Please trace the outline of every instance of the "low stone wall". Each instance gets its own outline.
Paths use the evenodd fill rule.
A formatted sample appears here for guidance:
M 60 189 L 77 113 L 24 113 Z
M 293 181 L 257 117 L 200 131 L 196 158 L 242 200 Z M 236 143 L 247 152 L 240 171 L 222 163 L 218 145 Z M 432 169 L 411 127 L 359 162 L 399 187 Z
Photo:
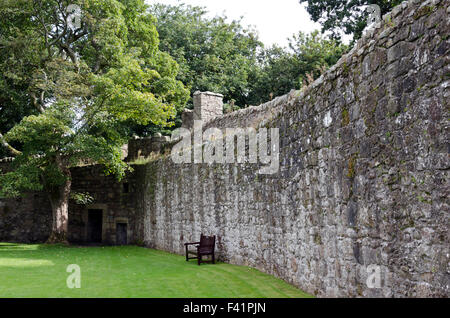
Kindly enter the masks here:
M 141 236 L 137 234 L 136 229 L 142 218 L 138 216 L 135 207 L 138 200 L 136 188 L 135 173 L 128 173 L 124 179 L 119 182 L 114 175 L 105 175 L 103 166 L 97 165 L 92 166 L 80 167 L 71 169 L 72 175 L 72 192 L 87 193 L 92 197 L 92 202 L 86 205 L 80 205 L 71 200 L 69 207 L 69 240 L 72 242 L 82 243 L 88 241 L 87 233 L 88 215 L 88 210 L 102 210 L 103 217 L 102 226 L 102 243 L 112 245 L 116 244 L 116 223 L 127 223 L 127 234 L 128 244 L 140 244 L 141 240 Z
M 102 244 L 109 245 L 116 245 L 116 223 L 127 223 L 127 238 L 129 244 L 142 244 L 142 218 L 135 207 L 139 201 L 141 187 L 136 185 L 137 181 L 143 183 L 135 173 L 131 172 L 120 182 L 112 175 L 106 176 L 101 165 L 90 165 L 71 169 L 72 179 L 72 192 L 87 193 L 92 197 L 92 202 L 86 205 L 79 205 L 74 200 L 69 201 L 68 241 L 72 243 L 84 243 L 90 240 L 87 236 L 88 210 L 102 210 L 103 217 L 102 226 Z M 31 243 L 41 243 L 46 241 L 51 233 L 52 219 L 52 211 L 48 196 L 42 192 L 33 192 L 16 199 L 0 199 L 0 241 Z M 10 162 L 0 162 L 0 169 L 7 171 L 10 167 Z M 135 166 L 136 170 L 139 171 L 139 166 Z
M 30 193 L 21 198 L 5 200 L 0 200 L 0 241 L 13 242 L 36 243 L 46 241 L 51 230 L 52 218 L 51 207 L 48 198 L 44 195 L 40 193 Z
M 131 162 L 140 159 L 145 159 L 151 156 L 152 153 L 156 154 L 160 153 L 163 149 L 164 144 L 170 141 L 170 137 L 166 136 L 161 136 L 160 134 L 156 134 L 155 136 L 143 138 L 136 138 L 129 140 L 128 146 L 127 153 L 126 161 Z
M 27 193 L 22 197 L 14 199 L 10 199 L 0 198 L 0 241 L 13 242 L 36 243 L 46 241 L 51 231 L 52 219 L 51 207 L 48 197 L 43 193 Z M 0 171 L 5 172 L 10 171 L 11 168 L 12 158 L 0 159 Z
M 274 275 L 318 296 L 449 297 L 449 166 L 448 113 L 449 77 L 448 1 L 410 1 L 397 7 L 330 70 L 303 92 L 294 92 L 262 106 L 230 114 L 207 123 L 207 127 L 243 127 L 254 126 L 280 128 L 280 172 L 275 175 L 257 175 L 258 165 L 176 165 L 168 157 L 146 166 L 142 206 L 144 215 L 143 228 L 145 245 L 182 254 L 184 242 L 198 240 L 201 233 L 218 235 L 218 251 L 221 259 L 236 264 L 248 265 Z M 371 264 L 380 269 L 380 288 L 368 288 L 367 279 Z

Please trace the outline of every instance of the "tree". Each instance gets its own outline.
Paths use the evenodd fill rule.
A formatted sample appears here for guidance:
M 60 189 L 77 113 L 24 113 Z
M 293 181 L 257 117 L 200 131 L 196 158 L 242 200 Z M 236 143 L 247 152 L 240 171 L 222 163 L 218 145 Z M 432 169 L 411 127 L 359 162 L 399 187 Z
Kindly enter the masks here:
M 307 35 L 302 33 L 295 35 L 290 41 L 290 49 L 275 46 L 265 49 L 253 30 L 242 26 L 241 21 L 226 22 L 226 16 L 209 18 L 203 8 L 190 6 L 182 4 L 175 6 L 156 4 L 151 7 L 151 12 L 158 20 L 157 27 L 160 38 L 160 50 L 169 53 L 180 65 L 178 79 L 191 89 L 191 94 L 198 90 L 203 91 L 213 91 L 223 94 L 226 102 L 226 110 L 231 110 L 248 105 L 257 105 L 267 101 L 272 97 L 285 94 L 294 88 L 300 88 L 307 72 L 316 77 L 321 68 L 333 65 L 345 51 L 346 47 L 315 32 Z
M 257 54 L 263 45 L 258 39 L 255 31 L 242 26 L 241 20 L 228 22 L 226 16 L 207 17 L 204 8 L 181 4 L 175 6 L 156 4 L 151 7 L 151 12 L 157 19 L 157 28 L 160 38 L 160 50 L 169 53 L 180 65 L 179 79 L 191 90 L 191 94 L 198 90 L 203 91 L 211 91 L 223 94 L 226 101 L 235 100 L 237 105 L 245 106 L 249 92 L 249 75 L 257 65 Z
M 282 95 L 287 93 L 293 89 L 300 89 L 304 82 L 308 81 L 307 77 L 311 78 L 318 78 L 323 71 L 336 63 L 341 56 L 347 51 L 347 46 L 341 44 L 336 41 L 320 35 L 318 31 L 307 34 L 300 32 L 289 39 L 289 50 L 275 46 L 261 52 L 259 59 L 259 63 L 261 68 L 252 73 L 251 80 L 252 85 L 249 100 L 251 104 L 256 105 L 266 101 L 273 97 Z
M 53 219 L 52 232 L 47 242 L 66 242 L 68 219 L 68 204 L 71 193 L 71 179 L 70 168 L 86 158 L 105 166 L 106 174 L 114 173 L 120 179 L 129 167 L 122 161 L 120 148 L 126 141 L 126 131 L 124 123 L 149 124 L 169 126 L 178 109 L 182 109 L 189 97 L 189 93 L 177 79 L 178 65 L 168 54 L 160 52 L 158 48 L 158 36 L 154 19 L 148 12 L 144 0 L 7 0 L 0 3 L 0 65 L 2 76 L 0 83 L 1 108 L 12 112 L 16 108 L 25 116 L 4 135 L 0 133 L 0 144 L 14 157 L 14 170 L 0 175 L 0 196 L 17 196 L 26 191 L 46 190 L 52 207 Z M 17 142 L 19 150 L 12 146 L 12 142 Z
M 267 101 L 277 96 L 280 96 L 288 92 L 292 89 L 299 87 L 299 76 L 301 71 L 298 67 L 298 62 L 293 53 L 281 47 L 275 45 L 260 52 L 258 59 L 260 67 L 251 74 L 251 88 L 249 98 L 249 104 L 254 105 L 258 105 Z
M 367 24 L 368 14 L 364 6 L 371 4 L 375 4 L 380 7 L 382 15 L 388 12 L 397 5 L 403 1 L 401 0 L 300 0 L 300 3 L 307 3 L 307 10 L 313 21 L 321 23 L 322 27 L 322 32 L 330 31 L 334 39 L 341 39 L 341 34 L 342 32 L 348 35 L 352 35 L 353 42 L 361 37 L 363 31 Z
M 30 49 L 33 39 L 31 39 L 28 27 L 19 28 L 12 25 L 13 22 L 9 14 L 14 13 L 13 1 L 3 1 L 0 5 L 0 81 L 0 134 L 8 131 L 15 125 L 20 122 L 23 117 L 32 114 L 37 114 L 37 110 L 29 102 L 29 97 L 27 93 L 29 85 L 27 80 L 28 76 L 32 71 L 32 64 L 36 62 L 37 56 Z M 28 22 L 23 14 L 16 12 L 14 16 L 16 24 L 27 25 Z M 10 149 L 6 147 L 0 147 L 0 158 L 11 155 Z M 12 143 L 16 147 L 20 145 Z

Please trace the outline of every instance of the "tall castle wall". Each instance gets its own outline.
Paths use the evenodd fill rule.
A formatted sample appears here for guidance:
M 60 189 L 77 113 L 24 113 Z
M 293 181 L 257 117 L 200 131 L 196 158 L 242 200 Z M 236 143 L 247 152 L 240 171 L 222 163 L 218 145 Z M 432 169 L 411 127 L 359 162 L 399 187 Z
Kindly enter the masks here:
M 204 126 L 221 128 L 240 127 L 279 128 L 280 144 L 280 170 L 274 175 L 258 175 L 259 164 L 176 164 L 168 157 L 146 166 L 143 212 L 144 241 L 147 246 L 183 254 L 184 242 L 197 240 L 201 233 L 218 235 L 218 249 L 221 259 L 235 264 L 248 265 L 281 278 L 309 292 L 322 296 L 378 296 L 382 297 L 449 296 L 449 132 L 449 38 L 449 3 L 445 1 L 410 1 L 398 6 L 330 70 L 303 92 L 292 92 L 259 107 L 253 107 L 210 120 Z M 370 273 L 380 270 L 380 288 L 367 283 Z

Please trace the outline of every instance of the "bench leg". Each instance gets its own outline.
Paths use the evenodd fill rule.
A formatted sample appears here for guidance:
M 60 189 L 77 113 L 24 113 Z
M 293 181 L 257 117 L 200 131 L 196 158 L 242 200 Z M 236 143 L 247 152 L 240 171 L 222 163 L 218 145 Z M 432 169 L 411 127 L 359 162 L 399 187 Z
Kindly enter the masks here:
M 188 248 L 189 247 L 185 246 L 186 256 L 186 261 L 189 261 L 188 256 Z
M 215 255 L 213 252 L 212 257 L 212 263 L 215 264 Z
M 202 264 L 201 263 L 202 257 L 199 253 L 198 258 L 198 265 Z

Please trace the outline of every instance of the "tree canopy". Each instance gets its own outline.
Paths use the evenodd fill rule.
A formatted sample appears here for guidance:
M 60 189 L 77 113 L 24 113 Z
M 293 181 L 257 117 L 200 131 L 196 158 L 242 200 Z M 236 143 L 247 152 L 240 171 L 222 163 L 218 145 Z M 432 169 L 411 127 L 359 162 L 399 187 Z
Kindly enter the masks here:
M 235 100 L 238 105 L 245 105 L 249 90 L 249 75 L 257 65 L 257 53 L 263 46 L 254 30 L 243 26 L 241 21 L 237 20 L 227 22 L 227 16 L 217 16 L 209 19 L 207 12 L 204 8 L 181 4 L 175 6 L 159 4 L 154 4 L 149 11 L 157 18 L 157 28 L 160 39 L 160 50 L 168 53 L 177 61 L 181 68 L 177 78 L 191 89 L 191 94 L 198 90 L 203 91 L 211 91 L 223 94 L 226 100 Z
M 274 97 L 288 93 L 291 89 L 299 89 L 307 82 L 319 77 L 321 73 L 336 63 L 343 53 L 347 50 L 347 46 L 343 45 L 336 41 L 327 38 L 315 31 L 309 34 L 300 32 L 289 39 L 289 49 L 273 46 L 262 51 L 259 56 L 259 65 L 261 66 L 252 73 L 250 93 L 248 99 L 249 103 L 256 105 L 269 100 L 271 96 Z
M 315 77 L 324 69 L 334 64 L 347 48 L 333 40 L 314 32 L 310 34 L 299 33 L 290 38 L 290 48 L 284 48 L 276 46 L 265 48 L 258 38 L 257 32 L 251 28 L 243 25 L 241 20 L 230 21 L 225 15 L 210 18 L 205 9 L 182 4 L 173 6 L 161 4 L 151 6 L 150 12 L 157 18 L 157 28 L 160 38 L 160 49 L 174 57 L 180 66 L 178 77 L 191 91 L 191 95 L 196 91 L 211 91 L 223 94 L 225 101 L 229 104 L 230 108 L 243 107 L 247 105 L 256 105 L 270 100 L 271 96 L 275 97 L 287 93 L 292 89 L 299 89 L 308 72 Z
M 104 164 L 107 173 L 123 176 L 128 166 L 121 159 L 121 146 L 128 140 L 126 124 L 170 126 L 178 110 L 183 108 L 189 97 L 189 91 L 176 79 L 179 68 L 176 62 L 166 53 L 160 51 L 155 19 L 148 12 L 144 0 L 7 0 L 0 3 L 0 80 L 1 112 L 14 120 L 1 122 L 0 142 L 9 153 L 15 156 L 13 171 L 0 176 L 0 195 L 15 196 L 27 190 L 46 190 L 49 194 L 54 214 L 53 239 L 65 238 L 67 227 L 67 202 L 70 191 L 70 167 L 85 159 Z M 79 16 L 71 14 L 69 5 L 76 5 L 80 10 Z M 79 26 L 75 21 L 79 17 Z
M 300 3 L 306 3 L 306 8 L 311 17 L 314 22 L 319 22 L 322 26 L 322 32 L 328 31 L 331 32 L 332 37 L 336 39 L 341 39 L 342 33 L 352 36 L 353 41 L 360 38 L 364 29 L 367 25 L 368 12 L 366 11 L 364 6 L 371 4 L 375 4 L 380 7 L 382 15 L 388 12 L 397 5 L 403 1 L 401 0 L 299 0 Z

